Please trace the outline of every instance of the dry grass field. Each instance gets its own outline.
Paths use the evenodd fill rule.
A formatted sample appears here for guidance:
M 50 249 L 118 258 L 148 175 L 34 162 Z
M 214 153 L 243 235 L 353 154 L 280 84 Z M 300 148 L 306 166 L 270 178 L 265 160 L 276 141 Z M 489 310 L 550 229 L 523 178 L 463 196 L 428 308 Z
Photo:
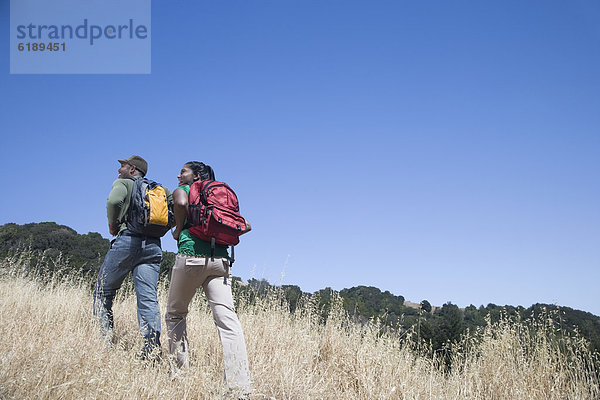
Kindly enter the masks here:
M 253 399 L 575 399 L 600 399 L 599 372 L 593 369 L 593 356 L 585 350 L 585 343 L 579 338 L 548 339 L 544 332 L 544 321 L 540 321 L 540 332 L 533 334 L 525 325 L 502 322 L 490 326 L 478 334 L 464 339 L 452 357 L 452 369 L 445 371 L 438 359 L 425 356 L 404 337 L 379 333 L 373 326 L 356 326 L 346 317 L 340 304 L 335 304 L 326 325 L 319 323 L 318 313 L 313 304 L 304 304 L 298 312 L 290 314 L 275 292 L 270 298 L 257 300 L 253 305 L 241 300 L 237 310 L 245 332 L 254 389 Z M 39 279 L 24 276 L 19 270 L 18 259 L 14 258 L 0 265 L 0 399 L 224 399 L 221 348 L 210 312 L 201 294 L 194 299 L 189 317 L 191 368 L 187 374 L 171 381 L 167 361 L 150 365 L 136 358 L 142 343 L 138 337 L 134 294 L 126 288 L 122 289 L 115 304 L 116 345 L 109 349 L 99 337 L 91 313 L 92 298 L 89 283 L 72 278 L 64 278 L 42 283 Z M 160 295 L 161 311 L 165 308 L 167 282 L 161 282 Z

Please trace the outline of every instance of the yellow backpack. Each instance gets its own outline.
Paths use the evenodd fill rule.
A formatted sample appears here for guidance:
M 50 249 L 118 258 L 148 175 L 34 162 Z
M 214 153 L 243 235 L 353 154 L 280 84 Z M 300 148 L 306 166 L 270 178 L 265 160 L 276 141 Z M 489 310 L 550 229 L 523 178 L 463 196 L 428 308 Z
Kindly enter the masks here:
M 134 182 L 127 219 L 127 227 L 131 232 L 139 234 L 143 236 L 158 237 L 162 237 L 174 224 L 173 203 L 168 198 L 166 189 L 158 183 L 146 178 L 137 178 Z

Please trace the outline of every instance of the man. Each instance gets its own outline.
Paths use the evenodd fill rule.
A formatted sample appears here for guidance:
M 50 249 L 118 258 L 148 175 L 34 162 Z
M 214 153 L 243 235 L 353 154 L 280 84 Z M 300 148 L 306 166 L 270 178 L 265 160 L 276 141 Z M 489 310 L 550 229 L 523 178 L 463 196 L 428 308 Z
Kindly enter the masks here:
M 144 338 L 144 345 L 141 356 L 144 360 L 160 349 L 160 336 L 161 326 L 157 295 L 157 286 L 162 255 L 160 238 L 138 235 L 127 228 L 127 218 L 135 179 L 146 176 L 148 165 L 142 157 L 134 155 L 124 160 L 118 160 L 121 166 L 118 170 L 118 179 L 114 181 L 107 202 L 107 212 L 109 232 L 115 237 L 100 269 L 94 295 L 94 313 L 99 319 L 102 334 L 111 342 L 114 323 L 113 319 L 112 304 L 117 291 L 128 274 L 132 273 L 137 300 L 137 314 L 140 330 Z M 168 200 L 172 201 L 171 194 L 166 190 Z

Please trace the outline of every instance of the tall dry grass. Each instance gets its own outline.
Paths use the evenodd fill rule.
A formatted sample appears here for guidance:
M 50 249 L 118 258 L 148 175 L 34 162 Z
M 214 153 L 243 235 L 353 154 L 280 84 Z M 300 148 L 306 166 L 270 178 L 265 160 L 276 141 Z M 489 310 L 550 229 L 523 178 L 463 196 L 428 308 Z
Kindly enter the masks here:
M 599 399 L 600 395 L 598 371 L 593 368 L 594 358 L 580 338 L 561 338 L 557 340 L 545 334 L 546 324 L 541 320 L 537 329 L 505 321 L 489 325 L 483 332 L 465 338 L 452 352 L 450 370 L 445 369 L 440 357 L 427 357 L 408 340 L 389 334 L 382 334 L 374 325 L 358 326 L 346 318 L 338 298 L 325 325 L 319 322 L 319 313 L 314 303 L 308 301 L 294 314 L 290 314 L 276 292 L 269 297 L 258 299 L 253 303 L 241 300 L 237 310 L 245 332 L 254 390 L 253 398 L 304 399 Z M 167 362 L 149 365 L 136 358 L 142 345 L 137 328 L 135 297 L 127 287 L 122 289 L 114 304 L 117 344 L 109 349 L 100 338 L 91 314 L 92 295 L 88 280 L 64 277 L 44 281 L 18 272 L 19 260 L 13 257 L 0 267 L 0 399 L 220 399 L 224 396 L 221 348 L 209 309 L 201 294 L 194 299 L 189 317 L 191 368 L 187 374 L 175 380 L 170 380 Z M 161 282 L 159 297 L 162 311 L 165 307 L 167 282 Z

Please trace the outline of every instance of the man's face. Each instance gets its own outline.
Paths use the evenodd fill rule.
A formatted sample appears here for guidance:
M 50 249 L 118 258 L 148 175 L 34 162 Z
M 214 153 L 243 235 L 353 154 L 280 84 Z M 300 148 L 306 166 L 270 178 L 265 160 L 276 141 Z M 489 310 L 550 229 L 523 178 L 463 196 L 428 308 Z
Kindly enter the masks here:
M 118 170 L 118 178 L 124 179 L 127 178 L 132 178 L 133 176 L 133 172 L 135 171 L 135 167 L 134 167 L 127 163 L 121 163 L 121 167 Z

